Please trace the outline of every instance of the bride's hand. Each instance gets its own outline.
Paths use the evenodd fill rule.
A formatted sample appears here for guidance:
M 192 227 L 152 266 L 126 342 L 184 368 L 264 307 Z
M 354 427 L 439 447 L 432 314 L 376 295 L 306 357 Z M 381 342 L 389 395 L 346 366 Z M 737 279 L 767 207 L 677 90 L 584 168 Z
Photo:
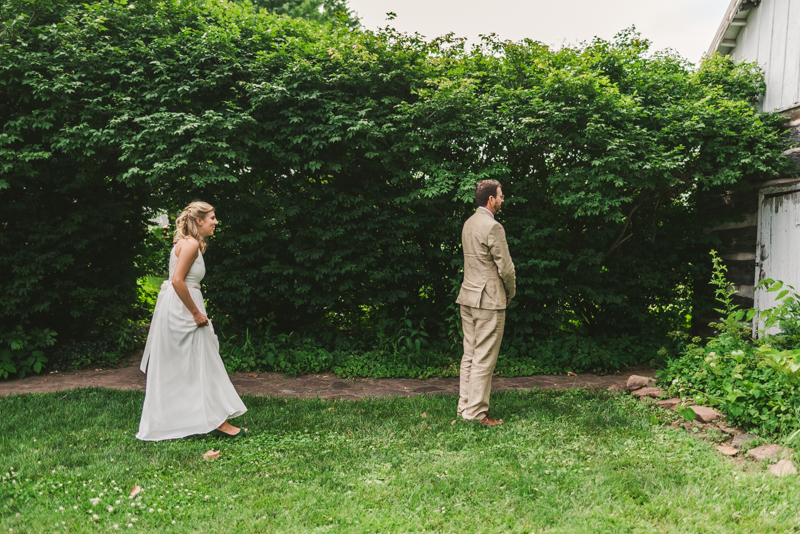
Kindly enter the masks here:
M 193 314 L 193 317 L 195 321 L 197 327 L 202 327 L 207 326 L 209 325 L 209 321 L 206 315 L 203 314 L 198 311 L 197 313 Z

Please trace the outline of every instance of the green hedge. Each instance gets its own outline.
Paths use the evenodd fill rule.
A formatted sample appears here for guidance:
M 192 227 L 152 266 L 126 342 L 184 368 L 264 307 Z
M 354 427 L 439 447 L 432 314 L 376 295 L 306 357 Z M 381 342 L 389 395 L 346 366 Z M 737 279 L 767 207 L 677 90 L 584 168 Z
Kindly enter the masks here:
M 0 332 L 23 324 L 76 337 L 134 317 L 136 280 L 149 269 L 143 258 L 147 219 L 157 209 L 175 210 L 196 197 L 216 204 L 223 224 L 209 251 L 206 295 L 230 334 L 271 318 L 280 332 L 344 332 L 367 337 L 388 331 L 403 316 L 427 331 L 432 344 L 451 345 L 458 333 L 453 302 L 460 275 L 460 226 L 472 210 L 473 183 L 486 177 L 501 180 L 508 200 L 501 215 L 517 267 L 519 291 L 509 315 L 504 352 L 530 358 L 543 346 L 592 345 L 591 355 L 570 348 L 557 365 L 576 369 L 619 365 L 652 353 L 641 346 L 616 354 L 632 337 L 682 326 L 697 288 L 708 278 L 706 225 L 713 224 L 696 208 L 705 196 L 751 179 L 778 176 L 788 168 L 777 115 L 754 113 L 752 104 L 765 87 L 757 68 L 714 55 L 696 70 L 671 53 L 652 53 L 647 42 L 629 31 L 615 39 L 555 50 L 531 41 L 512 43 L 488 39 L 472 50 L 452 36 L 429 42 L 388 29 L 376 33 L 255 12 L 249 6 L 202 0 L 123 3 L 11 0 L 4 3 L 0 34 L 0 206 Z

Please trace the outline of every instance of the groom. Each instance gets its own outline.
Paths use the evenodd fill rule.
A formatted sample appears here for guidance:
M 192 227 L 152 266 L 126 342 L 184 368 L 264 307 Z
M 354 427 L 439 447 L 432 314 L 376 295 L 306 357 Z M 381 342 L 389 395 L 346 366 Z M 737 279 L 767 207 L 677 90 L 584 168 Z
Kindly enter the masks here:
M 462 321 L 464 351 L 460 372 L 460 395 L 457 412 L 465 420 L 474 420 L 488 426 L 496 426 L 504 421 L 488 418 L 489 401 L 492 377 L 503 335 L 506 309 L 515 295 L 516 288 L 515 269 L 509 253 L 503 226 L 494 219 L 504 201 L 501 183 L 485 179 L 477 184 L 475 198 L 479 207 L 464 225 L 462 232 L 462 245 L 464 257 L 464 279 L 456 302 L 460 305 Z

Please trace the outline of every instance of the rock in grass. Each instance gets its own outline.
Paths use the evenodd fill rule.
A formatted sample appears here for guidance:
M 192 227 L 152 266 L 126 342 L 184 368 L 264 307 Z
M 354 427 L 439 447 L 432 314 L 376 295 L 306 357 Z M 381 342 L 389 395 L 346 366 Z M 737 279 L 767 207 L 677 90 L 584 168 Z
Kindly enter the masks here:
M 663 408 L 671 410 L 672 408 L 673 410 L 675 406 L 680 403 L 680 399 L 676 398 L 672 398 L 670 399 L 666 399 L 658 401 L 658 405 Z
M 764 445 L 755 448 L 748 451 L 748 456 L 757 461 L 762 461 L 767 459 L 788 458 L 793 452 L 793 450 L 776 444 L 772 444 L 768 445 Z
M 739 430 L 733 427 L 728 427 L 725 423 L 724 421 L 718 421 L 716 425 L 716 427 L 724 433 L 733 434 L 741 433 L 742 431 Z
M 696 418 L 705 423 L 707 423 L 719 418 L 722 417 L 722 414 L 710 408 L 701 406 L 691 406 L 690 408 L 695 412 Z
M 777 477 L 781 477 L 789 475 L 797 475 L 797 470 L 792 461 L 788 460 L 781 460 L 776 463 L 770 466 L 769 467 L 769 471 Z
M 716 447 L 716 450 L 722 454 L 729 456 L 735 456 L 739 451 L 735 448 L 728 446 L 720 445 Z
M 665 395 L 665 392 L 659 388 L 653 387 L 644 387 L 632 392 L 632 395 L 642 398 L 647 397 L 657 398 Z
M 745 433 L 734 436 L 732 444 L 733 447 L 741 448 L 749 443 L 758 439 L 758 436 L 748 433 Z
M 215 451 L 212 449 L 203 454 L 203 459 L 206 460 L 216 460 L 218 459 L 220 455 L 220 451 Z
M 636 375 L 631 375 L 627 382 L 627 388 L 631 390 L 637 390 L 646 386 L 652 386 L 655 384 L 655 380 L 653 378 L 640 376 Z

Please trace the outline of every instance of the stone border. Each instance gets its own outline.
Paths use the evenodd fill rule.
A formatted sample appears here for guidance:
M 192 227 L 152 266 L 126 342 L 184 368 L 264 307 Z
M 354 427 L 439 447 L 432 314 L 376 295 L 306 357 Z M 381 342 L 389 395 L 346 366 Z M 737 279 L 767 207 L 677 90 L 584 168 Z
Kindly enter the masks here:
M 766 444 L 748 450 L 746 456 L 739 456 L 741 450 L 760 438 L 741 429 L 727 426 L 723 415 L 712 408 L 693 404 L 690 399 L 668 398 L 666 392 L 655 386 L 655 378 L 644 376 L 632 375 L 627 380 L 625 389 L 616 391 L 627 392 L 643 401 L 655 403 L 661 408 L 673 412 L 678 406 L 691 408 L 695 415 L 694 421 L 674 421 L 669 425 L 674 429 L 682 428 L 690 432 L 696 427 L 718 430 L 727 435 L 726 439 L 714 449 L 723 455 L 732 457 L 740 463 L 749 459 L 756 461 L 776 461 L 767 468 L 774 475 L 780 477 L 798 474 L 797 470 L 790 458 L 794 452 L 791 448 L 775 444 Z M 709 438 L 706 432 L 701 438 Z

